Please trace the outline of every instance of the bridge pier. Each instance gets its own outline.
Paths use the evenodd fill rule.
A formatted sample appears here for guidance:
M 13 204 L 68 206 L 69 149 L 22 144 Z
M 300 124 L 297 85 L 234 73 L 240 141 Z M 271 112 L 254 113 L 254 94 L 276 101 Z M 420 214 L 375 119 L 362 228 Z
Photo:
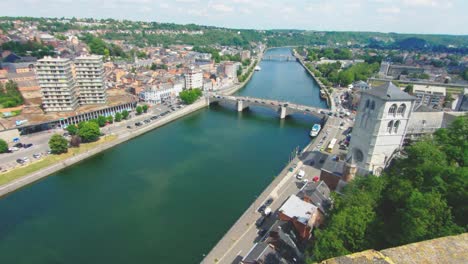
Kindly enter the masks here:
M 285 119 L 287 112 L 287 108 L 285 106 L 281 106 L 280 111 L 280 119 Z
M 243 107 L 243 100 L 237 100 L 237 110 L 238 112 L 242 112 L 244 108 Z

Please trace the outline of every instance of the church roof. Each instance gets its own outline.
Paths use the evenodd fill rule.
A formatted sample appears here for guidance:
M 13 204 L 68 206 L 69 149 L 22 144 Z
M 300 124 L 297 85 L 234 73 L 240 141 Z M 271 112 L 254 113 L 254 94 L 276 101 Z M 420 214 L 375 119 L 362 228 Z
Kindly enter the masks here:
M 411 100 L 415 100 L 416 98 L 412 96 L 411 96 L 405 92 L 401 91 L 401 89 L 396 86 L 391 82 L 388 82 L 382 85 L 363 92 L 364 93 L 375 96 L 387 101 L 398 101 Z

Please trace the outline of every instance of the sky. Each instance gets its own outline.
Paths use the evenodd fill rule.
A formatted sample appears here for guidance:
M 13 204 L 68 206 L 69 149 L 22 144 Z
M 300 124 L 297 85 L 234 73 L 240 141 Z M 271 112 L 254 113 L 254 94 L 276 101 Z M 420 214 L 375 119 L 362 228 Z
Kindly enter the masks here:
M 181 24 L 193 23 L 203 25 L 209 25 L 233 28 L 273 29 L 296 29 L 338 31 L 367 31 L 413 33 L 446 34 L 468 35 L 468 0 L 282 0 L 163 0 L 11 0 L 1 0 L 9 3 L 1 5 L 0 16 L 68 17 L 81 17 L 125 19 L 143 21 L 167 22 Z

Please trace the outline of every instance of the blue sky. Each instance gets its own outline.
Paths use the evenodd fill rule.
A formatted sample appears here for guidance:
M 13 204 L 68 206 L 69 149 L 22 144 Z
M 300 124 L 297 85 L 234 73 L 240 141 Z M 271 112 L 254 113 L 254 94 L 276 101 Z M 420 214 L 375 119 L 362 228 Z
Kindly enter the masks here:
M 234 28 L 249 28 L 262 29 L 285 28 L 317 30 L 356 31 L 369 31 L 415 33 L 468 34 L 468 0 L 286 0 L 282 1 L 274 0 L 115 0 L 1 0 L 9 3 L 1 5 L 0 16 L 86 17 L 126 19 L 135 20 L 180 23 L 184 24 L 191 23 L 220 26 Z

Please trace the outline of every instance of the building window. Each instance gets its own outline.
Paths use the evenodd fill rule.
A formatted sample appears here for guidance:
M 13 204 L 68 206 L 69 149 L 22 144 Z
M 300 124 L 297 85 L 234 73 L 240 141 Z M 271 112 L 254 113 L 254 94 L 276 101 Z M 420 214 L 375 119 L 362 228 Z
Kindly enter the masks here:
M 391 115 L 395 116 L 397 108 L 397 105 L 395 104 L 393 104 L 390 108 L 388 112 L 389 115 Z
M 371 107 L 371 110 L 374 110 L 375 108 L 375 103 L 373 100 L 371 103 L 370 109 Z
M 363 162 L 363 156 L 364 156 L 362 151 L 360 149 L 356 148 L 355 148 L 353 152 L 355 153 L 353 153 L 354 159 L 358 162 Z
M 394 133 L 397 133 L 400 123 L 400 122 L 398 119 L 394 124 Z
M 401 116 L 404 116 L 406 110 L 406 106 L 407 105 L 404 104 L 400 105 L 400 106 L 397 111 L 397 114 Z
M 390 121 L 387 126 L 387 133 L 392 133 L 392 130 L 394 122 L 392 121 Z
M 366 101 L 365 108 L 369 108 L 370 101 L 368 98 Z

